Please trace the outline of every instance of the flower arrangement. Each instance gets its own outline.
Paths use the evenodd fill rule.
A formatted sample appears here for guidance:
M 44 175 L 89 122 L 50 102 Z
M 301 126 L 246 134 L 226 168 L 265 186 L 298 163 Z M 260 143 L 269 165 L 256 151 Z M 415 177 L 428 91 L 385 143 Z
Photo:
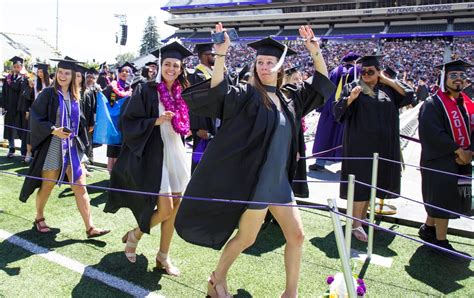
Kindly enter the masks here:
M 324 296 L 325 297 L 335 298 L 344 297 L 348 297 L 347 289 L 343 273 L 339 272 L 333 276 L 331 275 L 327 277 L 326 281 L 330 288 L 329 289 Z M 364 280 L 360 278 L 354 278 L 353 276 L 353 281 L 356 288 L 356 292 L 358 297 L 364 297 L 367 292 L 367 289 Z

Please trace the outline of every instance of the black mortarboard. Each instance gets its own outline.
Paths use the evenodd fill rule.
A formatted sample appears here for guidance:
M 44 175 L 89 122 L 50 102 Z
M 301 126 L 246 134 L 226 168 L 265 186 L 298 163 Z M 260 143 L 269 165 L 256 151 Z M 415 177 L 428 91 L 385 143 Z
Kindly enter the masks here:
M 291 75 L 299 70 L 299 67 L 297 66 L 293 67 L 290 68 L 286 69 L 285 70 L 285 75 L 291 76 L 289 75 Z
M 64 58 L 64 59 L 73 61 L 77 61 L 77 60 L 71 57 L 66 55 Z
M 161 57 L 161 61 L 162 61 L 167 58 L 174 58 L 179 60 L 183 60 L 183 59 L 192 55 L 194 54 L 185 47 L 176 41 L 175 41 L 171 43 L 163 46 L 159 49 L 152 51 L 151 54 L 157 57 Z
M 38 63 L 33 66 L 35 67 L 39 70 L 40 69 L 44 71 L 42 72 L 48 72 L 49 65 L 47 64 L 42 63 Z
M 154 65 L 158 65 L 158 64 L 157 60 L 152 60 L 154 61 L 150 61 L 146 63 L 145 62 L 145 66 Z
M 57 61 L 58 63 L 57 67 L 59 68 L 68 69 L 76 71 L 77 70 L 76 68 L 78 63 L 82 63 L 75 60 L 71 60 L 70 57 L 67 56 L 63 59 L 49 59 L 52 61 Z M 67 59 L 68 58 L 70 59 Z
M 386 66 L 384 70 L 384 72 L 388 77 L 392 79 L 396 78 L 396 77 L 398 73 L 390 67 L 388 66 Z
M 76 65 L 76 71 L 81 73 L 81 74 L 85 76 L 85 73 L 89 70 L 88 68 L 81 65 Z
M 122 68 L 126 67 L 130 67 L 133 73 L 135 73 L 137 71 L 136 67 L 132 64 L 128 62 L 123 63 L 121 66 L 118 67 L 118 72 L 121 72 Z
M 102 68 L 107 65 L 106 62 L 103 62 L 103 63 L 99 65 L 99 69 L 103 69 Z
M 238 75 L 238 81 L 242 80 L 243 79 L 244 79 L 247 74 L 250 75 L 249 71 L 250 69 L 249 65 L 247 63 L 240 71 Z
M 19 61 L 22 65 L 24 60 L 24 59 L 20 57 L 16 56 L 12 57 L 9 61 L 10 61 L 14 64 L 17 64 Z
M 455 61 L 451 61 L 442 65 L 435 66 L 435 68 L 440 69 L 444 69 L 445 72 L 454 71 L 466 71 L 466 68 L 474 67 L 474 65 L 471 64 L 462 60 L 453 60 Z
M 269 37 L 247 44 L 251 47 L 257 51 L 257 55 L 264 55 L 273 56 L 277 58 L 278 59 L 280 59 L 285 49 L 285 45 L 277 41 L 270 37 Z M 288 47 L 287 50 L 286 56 L 294 55 L 297 54 L 294 50 Z
M 93 67 L 91 67 L 87 70 L 87 74 L 90 74 L 95 75 L 99 74 L 98 70 Z
M 204 52 L 208 51 L 212 51 L 213 49 L 213 43 L 199 43 L 197 44 L 196 44 L 194 49 L 194 53 L 197 53 L 199 55 Z
M 367 67 L 374 66 L 378 68 L 380 68 L 380 63 L 379 59 L 380 59 L 386 55 L 368 55 L 362 57 L 357 60 L 357 63 L 361 63 L 362 65 L 362 67 Z

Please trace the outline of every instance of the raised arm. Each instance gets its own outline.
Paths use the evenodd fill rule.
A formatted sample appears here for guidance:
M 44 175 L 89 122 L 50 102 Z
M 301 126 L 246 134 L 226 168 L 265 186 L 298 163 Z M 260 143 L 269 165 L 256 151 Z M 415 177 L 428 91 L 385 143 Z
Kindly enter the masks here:
M 225 63 L 225 58 L 227 54 L 228 49 L 230 45 L 230 41 L 229 37 L 225 31 L 221 22 L 215 25 L 215 33 L 224 32 L 224 43 L 214 45 L 216 53 L 215 61 L 213 71 L 211 82 L 211 88 L 218 86 L 224 79 Z

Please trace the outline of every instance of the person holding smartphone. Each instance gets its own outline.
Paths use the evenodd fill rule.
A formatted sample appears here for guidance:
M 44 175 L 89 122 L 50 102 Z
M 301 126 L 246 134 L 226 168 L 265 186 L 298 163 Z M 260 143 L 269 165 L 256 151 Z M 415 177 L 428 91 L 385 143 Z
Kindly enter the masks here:
M 81 185 L 70 185 L 76 198 L 76 203 L 85 225 L 87 238 L 99 237 L 108 233 L 110 231 L 96 228 L 93 223 L 90 208 L 89 196 L 86 187 L 86 177 L 81 162 L 87 142 L 86 130 L 84 125 L 85 121 L 81 113 L 79 105 L 80 94 L 74 79 L 76 74 L 76 65 L 77 61 L 58 59 L 58 67 L 53 84 L 53 86 L 44 88 L 33 103 L 30 110 L 31 142 L 35 157 L 30 165 L 27 175 L 32 177 L 25 178 L 19 199 L 25 203 L 37 187 L 39 189 L 36 196 L 36 217 L 34 223 L 35 229 L 41 233 L 47 233 L 51 231 L 50 227 L 45 223 L 44 211 L 46 204 L 55 185 L 67 180 Z
M 257 52 L 252 69 L 252 80 L 246 85 L 232 86 L 224 76 L 224 67 L 230 41 L 226 33 L 224 43 L 215 45 L 216 57 L 213 75 L 210 81 L 195 85 L 184 92 L 184 97 L 191 111 L 197 115 L 222 119 L 222 126 L 207 148 L 186 189 L 185 196 L 208 198 L 231 199 L 249 201 L 255 204 L 241 204 L 188 200 L 184 200 L 181 204 L 175 224 L 178 234 L 187 242 L 216 249 L 225 247 L 215 270 L 208 279 L 208 295 L 212 297 L 230 297 L 227 281 L 228 271 L 241 252 L 253 244 L 265 218 L 267 211 L 271 212 L 282 228 L 286 241 L 285 255 L 286 285 L 282 297 L 297 297 L 300 266 L 304 234 L 301 220 L 291 187 L 297 164 L 298 138 L 302 117 L 324 103 L 336 88 L 329 80 L 326 64 L 312 30 L 309 26 L 301 26 L 299 32 L 314 62 L 315 72 L 311 81 L 304 82 L 302 86 L 289 85 L 282 87 L 284 72 L 283 63 L 286 56 L 297 54 L 294 50 L 269 37 L 249 44 Z M 215 28 L 216 32 L 226 31 L 220 23 Z M 229 241 L 228 240 L 238 226 L 238 233 Z M 286 206 L 270 205 L 266 203 L 278 203 Z

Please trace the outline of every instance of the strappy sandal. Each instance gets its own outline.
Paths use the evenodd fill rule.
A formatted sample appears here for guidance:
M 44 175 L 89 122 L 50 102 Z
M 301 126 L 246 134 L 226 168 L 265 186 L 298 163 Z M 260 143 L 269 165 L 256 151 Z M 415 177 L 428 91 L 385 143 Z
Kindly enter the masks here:
M 86 232 L 87 237 L 88 239 L 93 238 L 100 237 L 109 233 L 111 231 L 109 230 L 97 230 L 100 232 L 96 233 L 92 233 L 96 228 L 94 227 L 90 227 Z
M 208 289 L 206 297 L 215 298 L 220 298 L 224 297 L 225 298 L 231 298 L 233 297 L 229 292 L 228 294 L 227 290 L 224 285 L 220 284 L 219 285 L 216 281 L 215 272 L 212 272 L 211 276 L 208 279 Z M 224 291 L 223 295 L 217 288 L 219 286 L 221 287 L 218 289 L 222 289 Z
M 136 253 L 134 252 L 126 252 L 127 248 L 136 248 L 139 240 L 136 237 L 134 233 L 134 229 L 125 234 L 122 238 L 122 243 L 125 243 L 125 255 L 129 262 L 134 263 L 136 262 Z
M 39 219 L 35 219 L 35 221 L 33 223 L 36 229 L 39 233 L 47 233 L 51 232 L 51 228 L 45 223 L 45 218 L 41 218 Z M 44 224 L 41 224 L 42 223 Z
M 368 238 L 367 235 L 362 226 L 358 226 L 360 227 L 354 228 L 352 229 L 352 233 L 356 239 L 362 242 L 368 242 Z
M 160 269 L 165 269 L 168 275 L 174 276 L 178 276 L 180 275 L 180 271 L 177 267 L 172 264 L 168 254 L 165 254 L 159 251 L 157 254 L 156 259 L 156 267 Z

